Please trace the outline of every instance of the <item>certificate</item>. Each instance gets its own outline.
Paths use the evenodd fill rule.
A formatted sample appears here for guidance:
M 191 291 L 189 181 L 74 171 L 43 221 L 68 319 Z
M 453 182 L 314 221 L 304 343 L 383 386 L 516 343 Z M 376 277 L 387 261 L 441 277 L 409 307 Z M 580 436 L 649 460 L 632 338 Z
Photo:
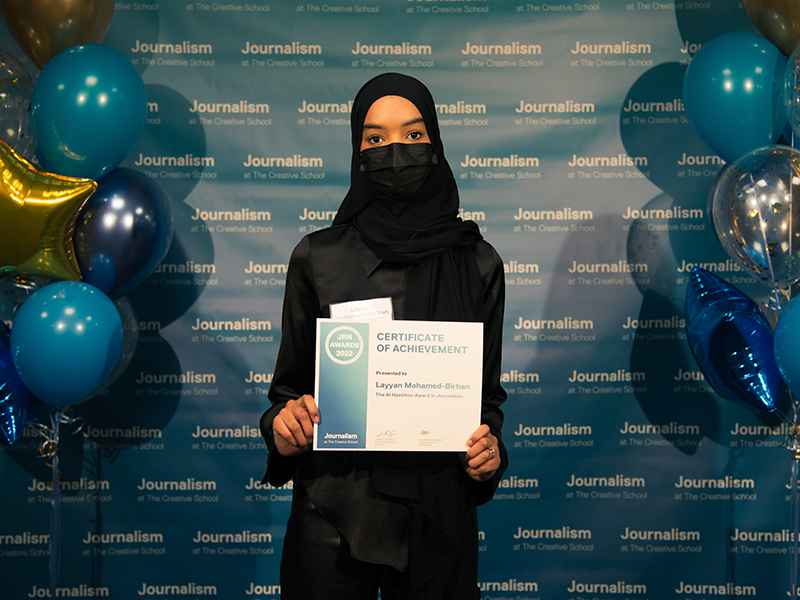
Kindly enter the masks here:
M 465 441 L 480 426 L 483 346 L 483 324 L 462 322 L 373 320 L 368 321 L 317 319 L 317 330 L 315 395 L 321 420 L 315 427 L 314 450 L 466 451 Z

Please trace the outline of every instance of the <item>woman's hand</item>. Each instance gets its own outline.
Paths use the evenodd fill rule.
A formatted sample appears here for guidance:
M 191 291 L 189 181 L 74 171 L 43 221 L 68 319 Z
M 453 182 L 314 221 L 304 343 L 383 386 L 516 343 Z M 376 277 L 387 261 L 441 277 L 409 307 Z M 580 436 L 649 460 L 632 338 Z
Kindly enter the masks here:
M 489 425 L 483 424 L 471 435 L 466 444 L 469 449 L 461 457 L 462 465 L 468 475 L 477 481 L 483 482 L 491 478 L 501 465 L 498 439 L 490 433 Z
M 281 455 L 288 457 L 297 456 L 311 449 L 313 441 L 313 423 L 319 423 L 319 415 L 313 396 L 305 395 L 298 399 L 288 401 L 286 405 L 273 420 L 273 437 L 276 448 Z

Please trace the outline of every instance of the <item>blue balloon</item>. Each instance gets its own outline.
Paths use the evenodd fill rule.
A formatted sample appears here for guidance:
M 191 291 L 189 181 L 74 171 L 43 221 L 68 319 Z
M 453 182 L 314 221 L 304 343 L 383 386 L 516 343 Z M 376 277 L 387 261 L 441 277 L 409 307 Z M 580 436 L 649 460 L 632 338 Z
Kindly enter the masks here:
M 173 220 L 170 205 L 163 191 L 152 179 L 137 171 L 118 167 L 98 181 L 98 188 L 80 211 L 75 227 L 74 238 L 77 259 L 83 281 L 98 288 L 114 299 L 125 295 L 145 280 L 164 258 L 169 248 L 173 233 Z
M 798 341 L 800 341 L 800 301 L 797 296 L 782 310 L 776 325 L 774 333 L 774 353 L 781 374 L 785 382 L 795 395 L 800 399 L 800 353 L 798 349 Z
M 30 420 L 35 419 L 38 413 L 38 401 L 23 383 L 14 366 L 10 350 L 10 330 L 4 323 L 0 321 L 0 443 L 9 446 L 16 445 L 22 437 L 22 431 L 26 423 Z
M 774 356 L 772 328 L 757 304 L 738 289 L 703 269 L 695 268 L 690 274 L 686 302 L 686 327 L 689 344 L 697 363 L 708 382 L 719 396 L 758 413 L 773 412 L 777 407 L 782 389 L 782 379 Z
M 118 362 L 123 344 L 123 330 L 120 316 L 113 302 L 97 288 L 81 282 L 63 281 L 44 286 L 21 304 L 15 316 L 10 341 L 11 352 L 14 364 L 22 380 L 34 395 L 54 408 L 64 408 L 87 397 L 103 384 Z
M 727 163 L 751 151 L 777 142 L 786 124 L 786 116 L 783 106 L 783 82 L 787 61 L 779 49 L 769 41 L 755 34 L 736 32 L 718 36 L 705 45 L 695 54 L 686 71 L 683 84 L 683 93 L 686 114 L 697 136 Z
M 58 54 L 45 65 L 35 83 L 31 100 L 32 120 L 40 148 L 50 170 L 63 176 L 97 179 L 118 166 L 132 150 L 142 133 L 147 117 L 147 96 L 145 86 L 137 70 L 123 54 L 109 47 L 96 44 L 88 44 L 70 48 Z

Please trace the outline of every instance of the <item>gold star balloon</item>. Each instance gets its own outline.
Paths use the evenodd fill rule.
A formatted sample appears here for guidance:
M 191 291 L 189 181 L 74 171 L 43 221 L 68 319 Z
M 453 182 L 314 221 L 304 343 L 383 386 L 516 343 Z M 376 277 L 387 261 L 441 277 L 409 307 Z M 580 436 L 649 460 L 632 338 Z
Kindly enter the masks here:
M 97 187 L 97 183 L 89 179 L 77 179 L 40 171 L 0 140 L 0 276 L 23 274 L 63 280 L 79 280 L 81 276 L 75 255 L 72 238 L 76 219 L 81 208 Z

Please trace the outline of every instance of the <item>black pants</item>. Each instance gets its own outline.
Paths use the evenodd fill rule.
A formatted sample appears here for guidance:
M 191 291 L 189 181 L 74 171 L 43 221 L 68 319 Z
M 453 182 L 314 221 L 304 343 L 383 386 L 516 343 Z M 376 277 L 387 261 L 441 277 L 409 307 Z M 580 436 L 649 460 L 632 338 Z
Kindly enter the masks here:
M 406 575 L 386 566 L 364 562 L 350 557 L 350 549 L 337 530 L 322 517 L 306 493 L 295 494 L 285 537 L 280 570 L 281 600 L 376 600 L 380 588 L 382 600 L 473 600 L 481 598 L 477 583 L 477 544 L 457 558 L 453 567 L 435 577 L 420 590 L 409 592 Z

